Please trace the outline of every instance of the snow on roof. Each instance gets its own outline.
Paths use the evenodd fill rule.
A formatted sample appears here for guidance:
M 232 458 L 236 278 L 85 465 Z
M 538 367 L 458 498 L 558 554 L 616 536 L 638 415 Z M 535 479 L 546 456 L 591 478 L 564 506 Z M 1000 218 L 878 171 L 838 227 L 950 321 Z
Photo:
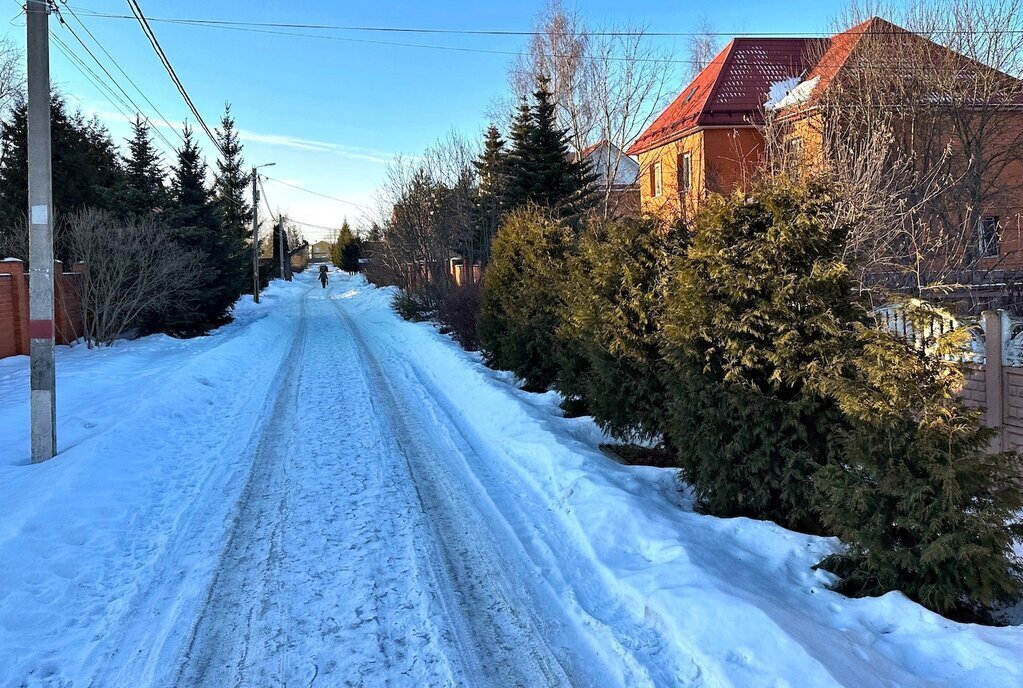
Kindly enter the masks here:
M 769 100 L 763 104 L 766 109 L 780 109 L 803 103 L 809 100 L 812 93 L 820 81 L 820 76 L 816 76 L 801 83 L 798 79 L 790 79 L 772 85 L 772 89 Z M 780 98 L 776 98 L 777 93 L 784 93 Z
M 820 44 L 820 39 L 792 38 L 736 38 L 731 41 L 637 140 L 627 152 L 633 155 L 644 152 L 681 137 L 701 126 L 739 126 L 755 123 L 759 117 L 765 96 L 772 84 L 798 77 L 808 69 L 813 47 Z

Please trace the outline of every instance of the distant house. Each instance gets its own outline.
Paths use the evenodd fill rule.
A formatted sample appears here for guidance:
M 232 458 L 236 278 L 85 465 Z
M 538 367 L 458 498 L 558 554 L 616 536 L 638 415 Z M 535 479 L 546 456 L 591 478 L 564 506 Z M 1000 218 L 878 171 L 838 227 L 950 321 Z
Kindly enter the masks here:
M 621 216 L 638 214 L 640 209 L 640 190 L 639 186 L 640 166 L 638 161 L 605 139 L 586 148 L 577 155 L 577 159 L 589 161 L 590 169 L 596 177 L 595 183 L 601 191 L 601 203 L 604 199 L 604 192 L 608 192 L 608 214 Z
M 310 249 L 309 262 L 314 263 L 327 263 L 331 262 L 331 251 L 332 243 L 325 240 L 311 244 Z

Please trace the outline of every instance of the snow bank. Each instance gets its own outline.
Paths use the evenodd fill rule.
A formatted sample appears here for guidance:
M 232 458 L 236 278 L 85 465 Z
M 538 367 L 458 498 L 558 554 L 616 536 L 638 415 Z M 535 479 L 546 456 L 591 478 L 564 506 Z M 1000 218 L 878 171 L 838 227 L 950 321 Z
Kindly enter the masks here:
M 742 518 L 724 519 L 695 514 L 688 496 L 679 491 L 673 470 L 617 465 L 596 448 L 604 437 L 591 420 L 561 418 L 556 394 L 533 395 L 517 389 L 509 374 L 488 370 L 477 355 L 464 352 L 429 325 L 402 322 L 390 309 L 391 290 L 374 288 L 353 277 L 354 288 L 345 294 L 347 308 L 356 315 L 364 336 L 392 352 L 395 367 L 401 359 L 440 392 L 489 450 L 490 456 L 515 470 L 575 539 L 618 600 L 583 607 L 591 626 L 606 613 L 602 608 L 623 601 L 634 616 L 655 628 L 669 642 L 671 651 L 692 664 L 674 683 L 714 686 L 984 686 L 1023 686 L 1023 627 L 995 628 L 951 622 L 893 592 L 880 598 L 850 599 L 828 590 L 831 575 L 811 568 L 825 555 L 836 550 L 838 541 L 791 532 L 774 524 Z M 567 567 L 559 575 L 572 582 L 568 597 L 584 601 L 586 581 Z M 480 482 L 495 496 L 513 487 L 493 483 Z
M 113 677 L 93 685 L 136 685 L 178 648 L 162 649 L 179 617 L 189 618 L 201 592 L 187 587 L 208 578 L 232 504 L 245 475 L 244 449 L 261 420 L 260 412 L 292 338 L 296 305 L 305 285 L 273 283 L 258 306 L 245 298 L 235 308 L 236 321 L 206 337 L 187 340 L 153 336 L 103 349 L 57 347 L 59 458 L 36 466 L 28 464 L 28 357 L 0 360 L 0 603 L 0 686 L 85 685 L 104 667 L 132 665 L 131 680 Z M 151 656 L 112 658 L 121 646 L 135 648 L 139 637 L 150 639 Z

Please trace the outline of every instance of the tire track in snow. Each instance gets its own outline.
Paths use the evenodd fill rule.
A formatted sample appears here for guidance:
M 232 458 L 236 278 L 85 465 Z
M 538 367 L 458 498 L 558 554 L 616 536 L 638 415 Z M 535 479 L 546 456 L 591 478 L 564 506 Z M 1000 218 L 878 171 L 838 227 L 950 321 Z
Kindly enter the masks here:
M 239 505 L 237 519 L 173 685 L 249 686 L 276 685 L 380 686 L 455 685 L 431 620 L 436 613 L 417 567 L 414 540 L 421 517 L 389 441 L 382 437 L 370 404 L 371 389 L 361 383 L 354 346 L 337 325 L 336 316 L 318 286 L 313 288 L 302 336 L 258 447 L 250 482 Z M 337 382 L 350 380 L 343 391 Z
M 423 554 L 433 569 L 434 578 L 449 625 L 463 685 L 482 686 L 605 686 L 617 683 L 587 639 L 572 637 L 577 630 L 564 623 L 554 606 L 534 595 L 524 579 L 521 563 L 514 567 L 501 553 L 489 515 L 481 512 L 467 495 L 467 485 L 446 466 L 454 460 L 445 456 L 432 441 L 438 429 L 423 424 L 413 401 L 397 389 L 361 333 L 338 302 L 331 299 L 343 324 L 355 341 L 368 383 L 379 393 L 374 402 L 382 422 L 392 431 L 397 448 L 405 460 L 410 480 L 428 522 L 429 534 Z

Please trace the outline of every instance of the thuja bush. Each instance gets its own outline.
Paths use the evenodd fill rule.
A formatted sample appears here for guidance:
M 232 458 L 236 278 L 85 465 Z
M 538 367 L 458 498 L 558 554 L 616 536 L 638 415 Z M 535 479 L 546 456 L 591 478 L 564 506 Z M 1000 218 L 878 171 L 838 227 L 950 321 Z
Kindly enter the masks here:
M 664 277 L 669 258 L 682 251 L 688 234 L 683 226 L 671 226 L 649 219 L 595 219 L 588 222 L 569 261 L 568 278 L 559 333 L 568 344 L 562 349 L 562 365 L 557 387 L 568 398 L 581 400 L 603 430 L 623 441 L 660 441 L 663 437 L 664 387 L 659 334 L 664 308 Z
M 669 375 L 666 430 L 676 449 L 683 476 L 693 487 L 700 507 L 713 515 L 763 517 L 806 532 L 821 529 L 812 477 L 827 461 L 831 438 L 844 422 L 836 403 L 807 383 L 816 371 L 849 345 L 849 324 L 864 319 L 865 310 L 853 295 L 851 274 L 840 258 L 849 227 L 835 223 L 834 199 L 823 182 L 796 183 L 776 177 L 747 192 L 709 199 L 695 219 L 692 242 L 673 270 L 662 334 Z
M 962 368 L 933 355 L 924 354 L 891 335 L 873 328 L 860 328 L 856 353 L 840 367 L 842 375 L 827 375 L 821 386 L 836 398 L 850 425 L 837 436 L 836 459 L 816 474 L 814 482 L 824 497 L 821 512 L 825 526 L 844 541 L 847 550 L 825 559 L 820 565 L 842 577 L 836 589 L 852 595 L 878 594 L 897 589 L 939 613 L 966 618 L 983 618 L 989 604 L 1019 598 L 1023 565 L 1013 551 L 1013 539 L 1022 537 L 1017 515 L 1023 508 L 1023 466 L 1017 453 L 987 451 L 996 431 L 981 426 L 978 412 L 966 408 L 957 393 L 964 381 Z
M 528 208 L 513 212 L 504 221 L 493 242 L 491 261 L 483 281 L 479 327 L 480 342 L 487 362 L 494 367 L 510 370 L 524 380 L 528 389 L 539 391 L 549 389 L 556 381 L 559 371 L 559 348 L 563 345 L 557 335 L 561 302 L 566 279 L 566 261 L 574 241 L 573 233 L 567 225 L 538 209 Z

